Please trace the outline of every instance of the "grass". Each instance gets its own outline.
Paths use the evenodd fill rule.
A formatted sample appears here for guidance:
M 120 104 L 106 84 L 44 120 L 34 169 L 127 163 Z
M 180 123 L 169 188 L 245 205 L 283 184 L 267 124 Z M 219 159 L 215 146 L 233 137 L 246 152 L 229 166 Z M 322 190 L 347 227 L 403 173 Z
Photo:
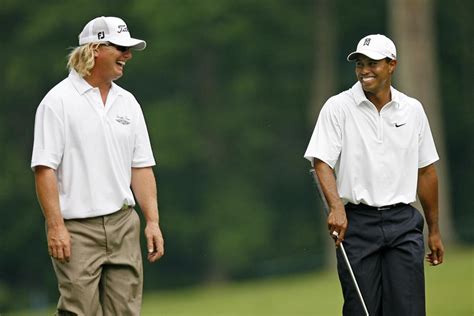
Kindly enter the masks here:
M 330 270 L 321 272 L 282 278 L 224 285 L 212 287 L 191 289 L 183 291 L 150 294 L 145 297 L 142 315 L 184 316 L 188 315 L 199 316 L 224 315 L 228 316 L 239 315 L 254 315 L 258 316 L 271 315 L 340 315 L 343 301 L 336 270 Z M 431 316 L 460 315 L 474 315 L 474 298 L 473 294 L 474 282 L 474 249 L 470 248 L 448 250 L 444 264 L 437 267 L 426 266 L 426 281 L 427 315 Z
M 442 265 L 435 267 L 425 267 L 427 312 L 427 316 L 450 315 L 459 315 L 474 316 L 474 248 L 457 249 L 449 250 L 445 256 L 445 261 Z
M 143 315 L 166 315 L 181 316 L 190 315 L 197 316 L 224 315 L 228 316 L 255 315 L 319 315 L 334 315 L 341 309 L 342 299 L 341 292 L 335 271 L 322 272 L 282 278 L 215 286 L 204 289 L 198 288 L 176 293 L 158 293 L 145 296 L 143 307 Z
M 250 281 L 170 291 L 164 291 L 148 293 L 144 296 L 142 311 L 142 316 L 205 316 L 230 316 L 237 315 L 241 316 L 252 315 L 258 316 L 301 315 L 341 315 L 342 297 L 336 271 L 331 270 L 288 277 L 282 277 L 264 280 Z M 470 316 L 474 315 L 474 248 L 454 248 L 447 251 L 444 265 L 436 267 L 426 266 L 426 284 L 427 316 L 463 315 Z M 53 315 L 53 310 L 36 313 L 8 314 L 18 316 L 28 316 Z

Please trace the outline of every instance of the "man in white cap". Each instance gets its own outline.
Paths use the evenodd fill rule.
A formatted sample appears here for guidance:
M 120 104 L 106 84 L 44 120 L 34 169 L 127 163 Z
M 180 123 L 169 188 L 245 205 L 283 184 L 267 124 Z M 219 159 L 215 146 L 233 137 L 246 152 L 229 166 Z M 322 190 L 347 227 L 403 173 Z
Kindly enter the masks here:
M 124 21 L 115 17 L 98 17 L 88 23 L 79 36 L 79 45 L 70 53 L 68 62 L 69 76 L 50 90 L 41 102 L 36 112 L 34 142 L 31 166 L 35 174 L 37 196 L 45 217 L 48 249 L 58 281 L 60 296 L 57 308 L 57 315 L 139 315 L 141 306 L 143 277 L 142 257 L 140 249 L 140 219 L 134 209 L 136 197 L 146 221 L 145 233 L 149 262 L 156 262 L 164 253 L 164 243 L 159 223 L 156 182 L 152 168 L 155 162 L 142 110 L 134 96 L 113 82 L 123 75 L 126 64 L 132 57 L 132 50 L 143 50 L 146 46 L 145 41 L 132 38 Z
M 357 50 L 348 55 L 347 59 L 355 62 L 355 73 L 358 81 L 350 89 L 330 98 L 323 106 L 307 149 L 304 155 L 314 166 L 329 207 L 328 225 L 329 233 L 337 237 L 336 244 L 337 248 L 342 241 L 370 315 L 393 315 L 416 316 L 425 315 L 423 217 L 410 203 L 415 202 L 417 193 L 421 202 L 428 226 L 428 245 L 431 251 L 425 258 L 433 267 L 442 263 L 444 252 L 438 222 L 437 176 L 434 164 L 438 157 L 426 115 L 420 102 L 398 91 L 391 86 L 391 79 L 397 64 L 397 55 L 394 43 L 384 35 L 377 34 L 364 37 L 357 45 Z M 338 271 L 344 297 L 343 315 L 365 315 L 364 310 L 340 252 L 338 252 Z

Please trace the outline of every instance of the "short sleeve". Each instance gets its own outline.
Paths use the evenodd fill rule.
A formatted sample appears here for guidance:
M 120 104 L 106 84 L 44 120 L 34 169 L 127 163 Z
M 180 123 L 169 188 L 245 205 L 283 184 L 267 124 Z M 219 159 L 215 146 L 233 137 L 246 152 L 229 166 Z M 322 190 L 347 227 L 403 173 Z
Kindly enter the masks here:
M 137 168 L 153 166 L 155 165 L 155 162 L 147 128 L 143 113 L 139 105 L 138 106 L 138 111 L 137 123 L 135 131 L 135 138 L 133 154 L 132 163 L 132 167 Z
M 41 165 L 56 169 L 59 165 L 62 159 L 64 148 L 64 123 L 60 117 L 51 106 L 49 106 L 45 103 L 41 103 L 37 109 L 35 118 L 33 150 L 32 154 L 31 167 L 34 171 L 36 166 Z
M 419 117 L 420 121 L 419 140 L 419 151 L 418 168 L 423 168 L 436 161 L 440 159 L 439 158 L 429 124 L 428 119 L 420 103 L 420 113 Z
M 342 146 L 341 116 L 337 108 L 337 104 L 332 101 L 334 99 L 329 99 L 324 105 L 320 112 L 317 122 L 308 146 L 304 155 L 305 158 L 312 162 L 314 157 L 323 161 L 333 168 L 339 158 Z

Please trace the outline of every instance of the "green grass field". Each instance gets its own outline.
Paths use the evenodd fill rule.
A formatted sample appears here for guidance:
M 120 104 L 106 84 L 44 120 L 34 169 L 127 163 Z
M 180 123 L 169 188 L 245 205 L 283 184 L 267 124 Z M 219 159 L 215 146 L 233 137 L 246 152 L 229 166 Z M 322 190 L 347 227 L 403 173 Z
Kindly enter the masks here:
M 341 315 L 342 297 L 337 277 L 336 270 L 331 270 L 294 276 L 202 287 L 181 290 L 147 293 L 144 297 L 142 312 L 142 316 L 210 316 L 253 315 L 257 316 L 298 315 Z M 426 280 L 427 316 L 444 316 L 449 315 L 464 316 L 474 316 L 474 248 L 456 248 L 448 249 L 444 265 L 436 267 L 425 266 Z M 53 310 L 33 313 L 9 314 L 14 315 L 36 316 L 41 315 L 53 315 Z

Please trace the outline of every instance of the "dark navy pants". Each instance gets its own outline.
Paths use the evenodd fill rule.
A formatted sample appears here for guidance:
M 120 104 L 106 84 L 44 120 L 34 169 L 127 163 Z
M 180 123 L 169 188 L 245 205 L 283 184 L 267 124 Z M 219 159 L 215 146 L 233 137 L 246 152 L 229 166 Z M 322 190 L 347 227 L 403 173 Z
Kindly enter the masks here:
M 424 250 L 423 233 L 424 219 L 418 210 L 410 205 L 402 204 L 387 210 L 377 210 L 363 205 L 351 206 L 346 206 L 346 211 L 348 222 L 348 228 L 345 236 L 344 247 L 368 309 L 370 316 L 425 316 L 424 263 Z M 365 315 L 357 293 L 340 251 L 337 250 L 338 272 L 343 292 L 344 299 L 343 316 L 358 316 Z

